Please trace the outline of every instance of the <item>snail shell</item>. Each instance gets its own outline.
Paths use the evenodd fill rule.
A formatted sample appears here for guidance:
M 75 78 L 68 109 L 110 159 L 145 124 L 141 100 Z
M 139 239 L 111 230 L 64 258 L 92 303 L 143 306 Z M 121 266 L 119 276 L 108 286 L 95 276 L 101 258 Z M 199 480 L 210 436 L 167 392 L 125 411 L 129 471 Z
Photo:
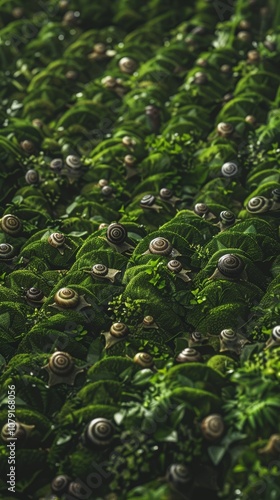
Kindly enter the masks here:
M 257 124 L 257 120 L 255 116 L 251 115 L 247 115 L 245 118 L 245 122 L 251 124 L 249 125 L 255 126 Z
M 154 317 L 150 315 L 148 315 L 144 317 L 142 324 L 144 327 L 148 328 L 152 327 L 153 328 L 157 328 L 157 326 L 155 322 Z
M 202 360 L 202 357 L 200 353 L 195 349 L 191 348 L 187 348 L 177 355 L 179 356 L 176 357 L 176 361 L 180 363 L 189 362 L 198 362 Z
M 129 332 L 128 328 L 124 323 L 120 322 L 117 322 L 113 323 L 110 329 L 110 334 L 114 337 L 119 338 L 123 338 L 127 336 Z
M 172 272 L 175 273 L 180 273 L 180 272 L 183 268 L 182 264 L 177 260 L 173 259 L 174 260 L 169 261 L 167 265 L 168 269 Z
M 134 166 L 136 162 L 136 160 L 135 156 L 131 155 L 125 155 L 124 160 L 125 165 L 130 168 Z
M 228 343 L 235 343 L 238 339 L 238 337 L 234 330 L 230 329 L 225 329 L 220 332 L 220 338 L 223 342 Z
M 20 145 L 24 152 L 28 153 L 26 154 L 31 154 L 35 152 L 35 146 L 33 142 L 29 140 L 25 140 L 20 142 Z
M 104 77 L 101 81 L 104 87 L 109 89 L 113 89 L 117 84 L 117 82 L 115 78 L 111 76 L 107 75 L 109 76 Z
M 70 288 L 64 287 L 59 290 L 55 295 L 54 299 L 56 304 L 60 307 L 64 309 L 73 309 L 77 307 L 79 303 L 80 299 L 78 293 L 72 289 Z
M 109 419 L 103 418 L 95 418 L 88 424 L 85 430 L 84 434 L 85 442 L 90 445 L 101 446 L 101 447 L 109 445 L 113 438 L 114 432 L 114 428 L 112 424 Z
M 62 383 L 65 383 L 69 385 L 73 385 L 75 381 L 77 374 L 82 372 L 84 369 L 76 367 L 72 358 L 67 352 L 57 351 L 53 354 L 52 354 L 48 362 L 49 363 L 42 368 L 48 372 L 49 376 L 48 386 L 51 386 Z
M 48 243 L 52 246 L 56 248 L 63 247 L 65 243 L 65 237 L 62 233 L 54 232 L 56 233 L 52 233 L 48 238 Z
M 202 342 L 204 338 L 202 334 L 200 332 L 196 331 L 194 332 L 192 332 L 191 336 L 191 340 L 194 342 L 198 343 Z
M 203 203 L 197 203 L 194 207 L 194 212 L 198 215 L 202 217 L 203 216 L 208 214 L 210 210 L 207 204 Z
M 225 429 L 225 425 L 222 417 L 218 414 L 213 414 L 204 418 L 201 424 L 201 431 L 205 439 L 211 442 L 214 442 L 220 439 L 224 433 Z
M 66 493 L 67 490 L 71 480 L 67 475 L 58 475 L 60 476 L 56 476 L 51 483 L 51 488 L 52 492 L 56 494 L 61 494 Z
M 249 50 L 247 54 L 247 61 L 250 63 L 256 63 L 260 61 L 260 53 L 256 50 Z
M 267 444 L 265 447 L 259 450 L 258 449 L 259 453 L 270 454 L 275 455 L 279 455 L 280 453 L 280 434 L 274 434 L 272 435 L 271 435 Z
M 154 254 L 163 255 L 170 255 L 173 249 L 173 248 L 170 242 L 165 238 L 161 237 L 157 237 L 152 240 L 149 245 L 149 249 L 150 253 Z
M 34 287 L 32 287 L 27 290 L 26 295 L 27 300 L 33 303 L 39 304 L 43 302 L 45 297 L 43 291 Z
M 134 356 L 133 361 L 139 365 L 143 368 L 150 368 L 154 365 L 154 361 L 152 356 L 149 354 L 145 352 L 139 352 Z
M 78 481 L 71 481 L 69 484 L 66 498 L 72 499 L 83 500 L 87 498 L 89 498 L 88 495 L 88 488 L 83 484 Z
M 278 202 L 280 202 L 280 189 L 278 188 L 274 188 L 276 189 L 272 190 L 272 197 L 273 201 Z
M 246 207 L 246 210 L 250 213 L 254 214 L 261 213 L 265 213 L 269 211 L 272 205 L 272 200 L 265 198 L 267 197 L 261 196 L 257 196 L 250 199 Z
M 151 207 L 154 203 L 156 199 L 155 196 L 151 195 L 152 194 L 148 194 L 144 196 L 143 196 L 140 202 L 140 205 L 143 207 Z
M 117 223 L 113 223 L 108 226 L 106 236 L 109 242 L 113 243 L 115 245 L 120 245 L 124 242 L 127 237 L 127 231 L 125 227 L 121 224 Z
M 166 479 L 174 486 L 179 489 L 184 488 L 187 483 L 191 480 L 191 473 L 189 467 L 186 466 L 182 464 L 173 464 L 169 466 L 169 467 L 166 474 Z
M 105 179 L 100 179 L 98 182 L 98 186 L 101 188 L 108 185 L 108 181 Z
M 243 272 L 245 267 L 245 265 L 241 258 L 236 255 L 232 254 L 227 254 L 223 256 L 218 260 L 217 267 L 218 271 L 224 276 L 228 278 L 235 279 L 239 278 Z
M 165 200 L 169 200 L 173 195 L 173 191 L 171 189 L 165 188 L 161 188 L 159 194 L 161 199 Z
M 218 135 L 224 138 L 228 138 L 229 137 L 233 134 L 234 130 L 234 127 L 229 123 L 224 122 L 220 122 L 217 126 L 217 131 Z
M 68 155 L 65 161 L 68 168 L 75 171 L 80 170 L 81 166 L 81 161 L 79 157 L 75 155 Z
M 92 268 L 90 272 L 91 276 L 95 278 L 107 279 L 108 280 L 112 283 L 116 282 L 115 281 L 116 275 L 120 273 L 122 271 L 115 269 L 109 268 L 106 266 L 102 264 L 95 264 Z
M 127 147 L 132 147 L 136 145 L 136 140 L 129 136 L 124 136 L 122 139 L 122 144 Z
M 220 213 L 219 217 L 220 219 L 220 223 L 224 226 L 230 226 L 234 224 L 236 220 L 236 218 L 233 212 L 226 210 L 221 212 Z
M 39 180 L 39 175 L 37 171 L 33 169 L 29 169 L 31 170 L 28 170 L 25 176 L 25 179 L 28 184 L 32 185 L 34 184 L 38 184 Z
M 236 176 L 238 173 L 238 167 L 236 163 L 232 162 L 227 162 L 223 164 L 221 168 L 221 173 L 223 177 L 230 178 Z
M 108 185 L 106 185 L 102 187 L 101 192 L 103 196 L 108 197 L 112 195 L 113 193 L 113 188 L 110 186 Z
M 10 214 L 6 214 L 8 215 L 4 215 L 0 221 L 0 226 L 3 231 L 8 234 L 12 236 L 16 236 L 17 235 L 21 232 L 22 228 L 22 224 L 20 220 L 17 216 Z
M 206 84 L 208 82 L 208 78 L 206 74 L 200 71 L 195 73 L 194 78 L 193 80 L 195 84 L 200 85 Z
M 1 438 L 3 441 L 8 443 L 11 439 L 11 435 L 10 433 L 12 430 L 13 434 L 12 438 L 18 440 L 23 441 L 27 438 L 27 433 L 25 428 L 21 423 L 17 422 L 16 421 L 13 427 L 9 426 L 7 422 L 2 428 L 1 433 Z
M 266 348 L 269 348 L 275 346 L 279 346 L 280 344 L 280 326 L 278 325 L 272 329 L 271 335 L 267 342 L 266 343 Z
M 96 276 L 97 277 L 103 276 L 107 275 L 108 271 L 108 267 L 102 264 L 95 264 L 92 268 L 92 274 Z
M 98 230 L 104 229 L 108 227 L 108 224 L 106 223 L 100 223 L 98 227 Z
M 0 261 L 8 261 L 12 259 L 14 255 L 15 251 L 13 246 L 11 244 L 5 243 L 1 243 L 0 246 Z
M 62 170 L 63 166 L 63 160 L 59 158 L 54 158 L 50 163 L 50 169 L 55 172 L 60 172 Z
M 127 57 L 122 57 L 124 58 L 121 58 L 118 64 L 119 64 L 119 67 L 122 72 L 128 74 L 133 74 L 137 67 L 137 62 L 131 58 Z
M 95 52 L 100 55 L 104 54 L 106 51 L 106 45 L 104 43 L 100 42 L 98 43 L 96 43 L 93 48 L 94 52 Z
M 242 30 L 243 31 L 239 31 L 237 35 L 238 40 L 242 41 L 243 42 L 250 42 L 251 40 L 251 35 L 248 31 Z

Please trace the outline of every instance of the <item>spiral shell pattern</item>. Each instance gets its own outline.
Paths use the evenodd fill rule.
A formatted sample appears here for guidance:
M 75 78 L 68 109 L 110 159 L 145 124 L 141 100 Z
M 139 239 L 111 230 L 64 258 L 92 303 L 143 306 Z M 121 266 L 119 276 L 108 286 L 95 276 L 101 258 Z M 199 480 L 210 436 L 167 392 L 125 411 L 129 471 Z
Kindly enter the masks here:
M 13 438 L 19 440 L 24 440 L 26 437 L 26 431 L 22 425 L 18 422 L 15 422 L 15 424 L 12 429 L 13 433 Z M 2 428 L 1 431 L 1 439 L 5 442 L 9 442 L 11 438 L 11 436 L 10 431 L 11 431 L 10 427 L 7 422 Z
M 226 138 L 230 137 L 233 133 L 234 132 L 234 128 L 231 124 L 224 122 L 220 122 L 217 126 L 217 131 L 220 136 Z
M 11 244 L 5 243 L 1 243 L 0 246 L 0 261 L 8 260 L 12 258 L 14 254 L 14 248 Z
M 58 475 L 60 476 L 56 476 L 51 483 L 51 489 L 53 493 L 58 494 L 62 494 L 66 492 L 70 482 L 70 478 L 68 476 L 64 475 Z
M 269 211 L 271 207 L 272 203 L 272 201 L 263 196 L 257 196 L 250 199 L 246 207 L 247 211 L 254 214 L 260 213 L 264 213 Z
M 79 170 L 81 167 L 81 161 L 79 157 L 75 155 L 68 155 L 65 160 L 67 167 L 71 169 L 72 170 Z
M 108 197 L 112 195 L 113 191 L 113 190 L 112 186 L 108 185 L 106 185 L 102 187 L 101 192 L 103 196 Z
M 22 228 L 22 224 L 20 220 L 17 216 L 10 214 L 6 214 L 8 215 L 4 215 L 0 221 L 0 226 L 3 231 L 8 234 L 12 236 L 16 236 L 20 233 Z
M 202 217 L 204 215 L 208 214 L 210 209 L 209 208 L 207 204 L 203 203 L 197 203 L 194 207 L 194 212 L 198 215 Z
M 118 64 L 119 64 L 119 67 L 122 72 L 128 74 L 133 74 L 137 67 L 137 62 L 134 60 L 128 57 L 125 57 L 121 58 Z
M 220 221 L 224 226 L 230 226 L 234 224 L 236 219 L 234 213 L 230 211 L 226 210 L 225 211 L 221 211 L 219 215 Z
M 185 348 L 181 353 L 180 352 L 176 358 L 176 361 L 180 363 L 187 362 L 194 362 L 201 361 L 202 358 L 200 353 L 195 349 L 191 348 Z
M 72 358 L 68 353 L 60 351 L 57 351 L 50 357 L 48 365 L 50 370 L 55 374 L 59 376 L 66 376 L 73 372 L 74 368 L 74 363 Z
M 154 254 L 163 255 L 170 255 L 172 251 L 173 248 L 170 242 L 165 238 L 161 237 L 157 237 L 152 240 L 149 245 L 149 249 L 150 253 Z
M 272 190 L 272 199 L 277 202 L 280 202 L 280 189 L 278 188 L 274 188 L 276 189 Z
M 108 419 L 104 418 L 95 418 L 90 422 L 86 428 L 85 432 L 85 436 L 86 442 L 94 445 L 103 447 L 104 446 L 108 446 L 112 440 L 114 433 L 114 428 L 112 424 Z
M 172 198 L 173 194 L 172 190 L 167 188 L 161 188 L 159 194 L 161 199 L 166 200 L 170 200 L 168 199 Z
M 135 363 L 139 365 L 143 368 L 150 368 L 154 365 L 154 361 L 152 356 L 148 353 L 144 352 L 140 352 L 136 354 L 133 359 Z
M 227 162 L 223 164 L 221 168 L 221 175 L 224 177 L 229 178 L 233 177 L 237 175 L 239 171 L 237 164 L 233 162 Z
M 178 273 L 182 270 L 183 266 L 182 265 L 178 260 L 174 259 L 168 262 L 167 266 L 169 270 L 170 271 L 174 273 Z
M 64 287 L 59 290 L 55 295 L 54 299 L 56 304 L 63 308 L 68 309 L 74 308 L 78 305 L 79 301 L 79 296 L 77 292 L 70 288 Z
M 44 298 L 44 294 L 41 290 L 34 287 L 32 287 L 28 289 L 26 293 L 26 298 L 31 301 L 34 302 L 40 302 Z
M 127 336 L 129 332 L 128 328 L 124 323 L 120 322 L 117 322 L 113 323 L 110 329 L 110 334 L 114 337 L 118 338 L 122 338 Z
M 225 342 L 227 343 L 230 342 L 236 342 L 238 339 L 237 334 L 233 331 L 235 330 L 229 329 L 225 329 L 220 332 L 220 339 Z
M 31 185 L 33 184 L 37 184 L 39 181 L 39 175 L 37 171 L 33 169 L 31 169 L 27 171 L 25 177 L 26 182 Z
M 148 315 L 144 317 L 143 321 L 144 325 L 149 326 L 151 326 L 154 322 L 154 317 L 150 315 Z
M 58 158 L 54 158 L 50 163 L 50 169 L 55 172 L 57 172 L 61 171 L 63 167 L 63 163 L 62 159 Z
M 82 500 L 88 497 L 88 491 L 83 484 L 82 484 L 77 481 L 71 481 L 69 484 L 67 492 L 71 497 L 72 498 L 74 498 L 78 500 Z
M 223 256 L 218 260 L 218 262 L 217 267 L 220 273 L 226 277 L 234 279 L 239 278 L 243 271 L 244 271 L 245 265 L 241 258 L 236 255 L 232 254 L 227 254 Z
M 272 339 L 277 343 L 280 343 L 280 326 L 278 325 L 274 327 L 271 334 Z
M 201 333 L 196 331 L 194 332 L 192 332 L 191 337 L 192 341 L 195 342 L 199 343 L 200 342 L 203 340 L 203 337 Z
M 127 231 L 125 227 L 121 224 L 117 223 L 113 223 L 108 226 L 106 236 L 109 242 L 110 242 L 116 245 L 119 245 L 123 243 L 127 237 Z
M 201 424 L 201 429 L 202 433 L 206 440 L 214 442 L 220 439 L 224 433 L 225 429 L 225 425 L 222 417 L 218 414 L 212 414 L 204 418 Z
M 62 233 L 56 232 L 54 233 L 52 233 L 48 238 L 48 243 L 52 246 L 56 248 L 61 247 L 65 244 L 65 237 Z
M 92 274 L 97 277 L 100 276 L 105 276 L 108 272 L 108 267 L 102 264 L 95 264 L 92 268 Z
M 190 470 L 186 465 L 182 464 L 173 464 L 171 465 L 170 465 L 167 471 L 167 479 L 176 487 L 182 487 L 191 480 L 191 475 Z
M 140 202 L 140 205 L 143 207 L 151 207 L 154 203 L 156 199 L 154 198 L 156 197 L 150 194 L 146 194 L 148 195 L 143 196 Z

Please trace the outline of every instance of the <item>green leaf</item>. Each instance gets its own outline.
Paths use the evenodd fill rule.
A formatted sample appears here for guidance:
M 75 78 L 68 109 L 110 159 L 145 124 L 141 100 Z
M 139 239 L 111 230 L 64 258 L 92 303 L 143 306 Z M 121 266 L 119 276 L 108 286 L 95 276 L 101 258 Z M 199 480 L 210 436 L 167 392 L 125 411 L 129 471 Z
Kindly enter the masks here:
M 218 446 L 210 446 L 208 449 L 208 453 L 214 465 L 218 465 L 220 463 L 223 458 L 227 448 L 226 447 Z

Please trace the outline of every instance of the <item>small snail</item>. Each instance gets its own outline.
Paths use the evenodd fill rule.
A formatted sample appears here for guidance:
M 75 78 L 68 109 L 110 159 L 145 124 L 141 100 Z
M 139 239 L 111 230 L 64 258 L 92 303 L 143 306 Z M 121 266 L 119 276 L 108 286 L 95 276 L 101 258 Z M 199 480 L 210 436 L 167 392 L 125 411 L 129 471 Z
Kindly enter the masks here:
M 157 212 L 158 212 L 163 209 L 162 208 L 162 207 L 156 204 L 156 198 L 154 195 L 148 194 L 146 195 L 144 195 L 140 201 L 140 204 L 141 208 L 153 210 Z
M 280 188 L 277 188 L 273 189 L 271 194 L 272 198 L 273 201 L 279 203 L 280 203 Z
M 43 128 L 44 124 L 44 122 L 40 119 L 36 118 L 32 120 L 32 125 L 35 127 L 39 128 Z
M 207 342 L 208 338 L 209 337 L 204 337 L 200 332 L 196 331 L 194 332 L 192 332 L 189 342 L 189 347 L 191 347 L 204 344 Z
M 36 170 L 32 169 L 29 169 L 25 175 L 25 179 L 27 183 L 31 185 L 35 185 L 39 183 L 40 178 L 38 173 Z
M 146 315 L 148 316 L 145 316 L 141 325 L 143 327 L 147 329 L 148 328 L 154 328 L 158 329 L 158 325 L 155 322 L 154 317 L 150 315 Z
M 44 292 L 37 288 L 33 287 L 30 287 L 26 292 L 26 293 L 25 297 L 28 304 L 37 307 L 43 304 L 46 299 L 45 300 Z
M 244 269 L 245 269 L 245 265 L 243 261 L 239 256 L 232 254 L 226 254 L 219 258 L 216 269 L 213 274 L 209 279 L 219 279 L 238 280 L 242 278 L 245 279 L 247 278 Z
M 177 260 L 175 259 L 168 261 L 167 266 L 168 270 L 175 274 L 184 281 L 187 282 L 191 281 L 191 279 L 188 275 L 187 273 L 191 271 L 189 270 L 184 270 L 182 264 Z
M 108 227 L 108 224 L 103 222 L 104 223 L 100 223 L 98 227 L 98 230 L 104 229 Z
M 2 427 L 1 432 L 1 440 L 7 443 L 12 439 L 17 440 L 17 442 L 24 442 L 28 437 L 31 432 L 35 427 L 34 425 L 27 425 L 20 422 L 15 422 L 13 426 L 7 423 Z
M 161 188 L 159 194 L 160 198 L 167 203 L 168 203 L 174 207 L 177 202 L 182 200 L 173 195 L 173 191 L 171 189 L 165 188 Z
M 63 160 L 59 158 L 54 158 L 50 163 L 50 168 L 53 172 L 57 173 L 61 171 L 63 168 Z
M 194 212 L 199 216 L 205 219 L 206 220 L 211 220 L 217 217 L 210 211 L 210 209 L 207 204 L 203 203 L 196 203 L 194 207 Z
M 128 136 L 124 136 L 122 139 L 122 144 L 127 147 L 129 148 L 133 148 L 136 144 L 135 138 L 134 140 L 132 137 Z
M 127 57 L 122 57 L 124 58 L 121 58 L 118 64 L 120 69 L 123 73 L 129 74 L 133 74 L 135 71 L 138 65 L 136 61 L 131 58 Z
M 108 185 L 106 185 L 101 188 L 101 194 L 106 197 L 111 197 L 113 193 L 114 190 L 113 190 L 112 186 Z
M 242 41 L 243 42 L 250 42 L 251 40 L 251 35 L 248 31 L 242 30 L 243 31 L 239 31 L 237 35 L 238 40 Z
M 65 287 L 60 289 L 56 293 L 54 297 L 55 302 L 49 306 L 56 308 L 61 311 L 66 311 L 64 310 L 72 309 L 76 311 L 81 311 L 83 308 L 92 306 L 85 301 L 84 295 L 80 295 L 74 290 L 71 288 Z
M 238 26 L 240 30 L 250 30 L 251 28 L 251 23 L 247 20 L 246 19 L 242 19 L 239 23 L 239 26 Z
M 77 71 L 73 70 L 68 70 L 65 74 L 65 78 L 68 80 L 74 81 L 78 79 L 79 75 L 79 73 Z
M 223 177 L 230 178 L 234 177 L 238 174 L 239 170 L 237 164 L 233 162 L 227 162 L 223 164 L 221 168 L 221 174 Z
M 276 346 L 280 346 L 280 326 L 278 325 L 272 329 L 272 330 L 270 338 L 267 340 L 265 349 L 267 349 Z
M 227 351 L 232 351 L 239 355 L 240 354 L 243 347 L 246 343 L 250 343 L 246 339 L 239 335 L 231 329 L 226 329 L 221 331 L 219 336 L 220 342 L 220 352 Z
M 84 439 L 85 443 L 91 446 L 93 445 L 99 447 L 104 447 L 108 446 L 111 442 L 113 438 L 114 432 L 114 428 L 110 420 L 103 418 L 95 418 L 88 424 L 84 432 Z
M 128 328 L 124 323 L 120 322 L 116 322 L 111 325 L 109 332 L 103 332 L 102 334 L 105 338 L 106 342 L 105 347 L 105 349 L 109 349 L 111 347 L 115 344 L 127 337 L 129 333 L 129 329 Z
M 14 256 L 15 252 L 15 251 L 14 247 L 10 244 L 6 243 L 1 243 L 0 246 L 0 262 L 8 262 L 12 260 Z
M 133 361 L 137 364 L 143 368 L 151 368 L 154 366 L 154 362 L 153 357 L 149 354 L 145 352 L 139 352 L 134 356 Z
M 107 75 L 109 76 L 104 77 L 101 81 L 104 87 L 110 89 L 114 89 L 116 87 L 117 83 L 116 79 L 114 77 Z
M 106 266 L 102 264 L 95 264 L 92 268 L 90 272 L 90 273 L 93 278 L 104 279 L 108 280 L 113 283 L 114 283 L 117 274 L 121 272 L 120 270 L 109 268 Z
M 35 152 L 35 146 L 33 142 L 29 140 L 24 140 L 20 142 L 20 145 L 24 152 L 28 154 L 31 154 Z
M 234 98 L 232 97 L 234 97 L 232 93 L 227 93 L 223 96 L 222 101 L 224 104 L 228 102 Z
M 204 418 L 201 424 L 201 431 L 204 437 L 207 441 L 214 442 L 218 441 L 223 435 L 225 431 L 225 425 L 222 417 L 218 414 L 211 414 Z
M 73 500 L 75 499 L 79 500 L 83 500 L 87 498 L 89 498 L 88 495 L 89 490 L 85 483 L 81 483 L 77 480 L 78 481 L 71 481 L 69 484 L 66 497 L 65 498 Z
M 232 136 L 234 131 L 234 127 L 229 123 L 224 122 L 220 122 L 217 126 L 217 132 L 220 137 L 224 138 L 228 138 Z
M 68 155 L 66 158 L 65 162 L 68 168 L 69 168 L 74 171 L 80 170 L 81 166 L 81 161 L 79 157 L 75 155 Z
M 247 54 L 247 62 L 251 64 L 258 63 L 260 60 L 260 53 L 256 50 L 249 50 Z
M 52 354 L 47 365 L 43 366 L 42 369 L 44 369 L 48 372 L 49 376 L 48 385 L 51 386 L 58 384 L 63 383 L 70 385 L 74 385 L 75 379 L 78 374 L 85 371 L 81 368 L 76 367 L 74 362 L 72 358 L 67 352 L 57 351 L 53 354 Z
M 108 185 L 108 181 L 105 179 L 99 179 L 98 184 L 99 187 L 101 188 Z
M 255 116 L 251 115 L 247 115 L 245 118 L 245 122 L 249 124 L 254 127 L 257 125 L 257 120 Z
M 22 230 L 22 224 L 20 220 L 17 216 L 10 214 L 8 214 L 3 216 L 0 220 L 0 226 L 3 231 L 9 235 L 13 236 L 17 236 Z
M 192 348 L 187 348 L 180 352 L 176 358 L 176 361 L 180 363 L 191 362 L 198 362 L 202 361 L 202 357 L 201 355 L 196 349 Z
M 272 52 L 276 50 L 276 46 L 275 43 L 269 40 L 265 40 L 263 44 L 270 52 Z
M 168 467 L 166 475 L 166 480 L 171 483 L 172 486 L 179 490 L 185 489 L 187 483 L 189 483 L 191 479 L 191 473 L 189 467 L 183 464 L 173 464 Z
M 58 494 L 61 495 L 67 492 L 67 490 L 71 480 L 68 475 L 58 475 L 60 476 L 56 476 L 51 483 L 51 489 L 54 494 Z
M 220 211 L 219 218 L 220 219 L 218 225 L 219 226 L 221 231 L 225 230 L 235 224 L 236 220 L 234 213 L 228 210 L 225 210 L 221 212 Z
M 160 111 L 156 106 L 152 105 L 148 105 L 145 109 L 145 113 L 148 119 L 148 122 L 151 129 L 153 133 L 158 133 L 160 128 L 161 122 L 160 115 Z
M 55 232 L 56 233 L 52 233 L 48 238 L 48 243 L 53 247 L 57 249 L 61 255 L 64 255 L 64 252 L 66 248 L 70 249 L 70 247 L 66 244 L 66 240 L 65 236 L 61 233 Z
M 136 175 L 138 175 L 138 173 L 137 169 L 133 168 L 136 163 L 136 159 L 135 156 L 128 154 L 130 155 L 125 155 L 124 160 L 124 165 L 126 169 L 126 179 L 128 179 L 135 176 Z
M 246 207 L 246 210 L 250 213 L 254 214 L 265 213 L 269 212 L 272 206 L 272 200 L 267 198 L 263 196 L 257 196 L 250 199 Z
M 208 83 L 208 78 L 206 74 L 207 73 L 199 72 L 201 71 L 197 72 L 196 72 L 194 76 L 193 81 L 196 85 L 203 85 L 207 83 Z
M 166 238 L 160 237 L 155 237 L 149 244 L 149 249 L 143 254 L 147 254 L 149 253 L 157 255 L 171 256 L 172 257 L 178 256 L 181 254 L 176 250 L 175 250 L 170 242 Z
M 125 241 L 127 237 L 127 232 L 126 227 L 121 224 L 117 223 L 113 223 L 108 226 L 107 230 L 106 235 L 107 240 L 110 245 L 111 246 L 119 252 L 121 253 L 133 250 L 133 247 L 130 245 Z
M 280 453 L 280 434 L 275 434 L 271 435 L 266 446 L 263 448 L 258 450 L 259 453 L 262 454 L 270 454 L 276 456 L 278 456 Z

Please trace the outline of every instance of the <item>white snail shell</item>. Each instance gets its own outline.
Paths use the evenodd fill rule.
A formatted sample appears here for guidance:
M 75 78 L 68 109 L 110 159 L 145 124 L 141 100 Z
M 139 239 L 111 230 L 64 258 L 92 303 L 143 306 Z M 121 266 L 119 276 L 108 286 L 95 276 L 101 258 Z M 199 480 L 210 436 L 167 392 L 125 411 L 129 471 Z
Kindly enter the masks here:
M 237 175 L 239 171 L 237 164 L 233 162 L 227 162 L 223 164 L 221 168 L 221 173 L 223 177 L 229 178 L 233 177 Z
M 50 357 L 48 365 L 50 370 L 55 374 L 61 376 L 67 376 L 73 371 L 75 367 L 74 362 L 72 358 L 68 353 L 60 351 L 57 351 Z
M 84 437 L 87 444 L 103 447 L 104 446 L 108 446 L 112 440 L 114 433 L 114 428 L 112 424 L 108 419 L 104 418 L 94 418 L 88 425 L 84 433 Z
M 67 490 L 71 480 L 70 479 L 68 476 L 64 475 L 58 475 L 60 476 L 56 476 L 51 483 L 51 488 L 53 493 L 62 495 L 60 494 L 66 493 Z
M 75 171 L 80 169 L 81 167 L 81 161 L 79 157 L 75 155 L 68 155 L 65 160 L 67 167 L 71 169 L 71 170 L 75 170 Z
M 165 200 L 169 200 L 173 195 L 173 191 L 171 189 L 165 188 L 161 188 L 163 189 L 160 189 L 159 195 L 161 199 Z
M 272 200 L 265 198 L 267 197 L 261 196 L 257 196 L 250 199 L 246 207 L 246 210 L 250 213 L 256 214 L 257 213 L 264 213 L 269 211 L 272 205 Z
M 225 329 L 220 332 L 220 338 L 223 342 L 228 343 L 233 343 L 237 341 L 239 339 L 235 331 L 231 329 Z
M 1 243 L 0 246 L 0 261 L 6 261 L 11 260 L 14 255 L 15 251 L 13 246 L 11 244 L 5 243 Z
M 220 211 L 219 219 L 220 217 L 220 222 L 225 226 L 230 226 L 234 224 L 236 219 L 234 213 L 230 211 L 226 210 L 221 212 Z
M 62 233 L 56 232 L 54 233 L 52 233 L 48 238 L 48 243 L 52 246 L 56 248 L 64 246 L 65 242 L 65 237 Z
M 198 362 L 202 360 L 202 356 L 201 355 L 196 349 L 190 348 L 185 348 L 181 353 L 180 352 L 176 358 L 176 361 L 180 363 L 187 362 Z
M 168 469 L 166 476 L 167 480 L 177 488 L 181 489 L 182 488 L 191 480 L 191 473 L 189 467 L 183 464 L 171 464 Z
M 92 268 L 92 273 L 96 276 L 105 276 L 108 272 L 108 267 L 102 264 L 95 264 Z
M 202 217 L 203 215 L 207 215 L 208 214 L 210 210 L 207 204 L 203 203 L 197 203 L 194 207 L 194 212 L 198 215 Z
M 124 73 L 131 74 L 133 74 L 137 67 L 137 62 L 134 60 L 128 57 L 122 57 L 119 62 L 119 66 L 120 70 Z
M 25 176 L 25 179 L 27 183 L 31 185 L 33 184 L 37 184 L 39 181 L 39 175 L 37 171 L 33 169 L 29 169 L 31 170 L 28 170 Z
M 20 220 L 17 216 L 10 214 L 5 214 L 0 221 L 0 226 L 3 231 L 8 234 L 12 236 L 16 236 L 17 235 L 21 232 L 22 228 L 22 224 Z
M 220 439 L 224 433 L 225 429 L 225 425 L 222 417 L 218 414 L 213 414 L 204 418 L 201 424 L 201 429 L 202 433 L 206 440 L 211 441 L 209 442 L 214 442 Z
M 144 195 L 140 201 L 140 205 L 143 207 L 151 207 L 154 203 L 156 200 L 155 196 L 154 196 L 150 194 L 146 194 L 148 195 Z
M 58 158 L 54 158 L 50 163 L 50 168 L 55 172 L 59 172 L 61 171 L 63 167 L 63 163 L 62 159 Z
M 12 430 L 13 432 L 13 438 L 22 441 L 27 437 L 26 431 L 24 427 L 18 422 L 15 422 L 15 424 Z M 1 433 L 1 439 L 5 442 L 9 442 L 11 438 L 10 430 L 11 430 L 7 422 L 2 428 Z
M 271 336 L 272 338 L 275 342 L 280 344 L 280 326 L 275 326 L 272 331 Z
M 103 196 L 108 197 L 112 195 L 113 193 L 113 188 L 111 186 L 107 185 L 102 187 L 101 192 Z
M 150 253 L 154 254 L 163 255 L 170 255 L 172 251 L 173 248 L 170 242 L 165 238 L 161 237 L 157 237 L 152 240 L 149 245 L 149 249 Z

